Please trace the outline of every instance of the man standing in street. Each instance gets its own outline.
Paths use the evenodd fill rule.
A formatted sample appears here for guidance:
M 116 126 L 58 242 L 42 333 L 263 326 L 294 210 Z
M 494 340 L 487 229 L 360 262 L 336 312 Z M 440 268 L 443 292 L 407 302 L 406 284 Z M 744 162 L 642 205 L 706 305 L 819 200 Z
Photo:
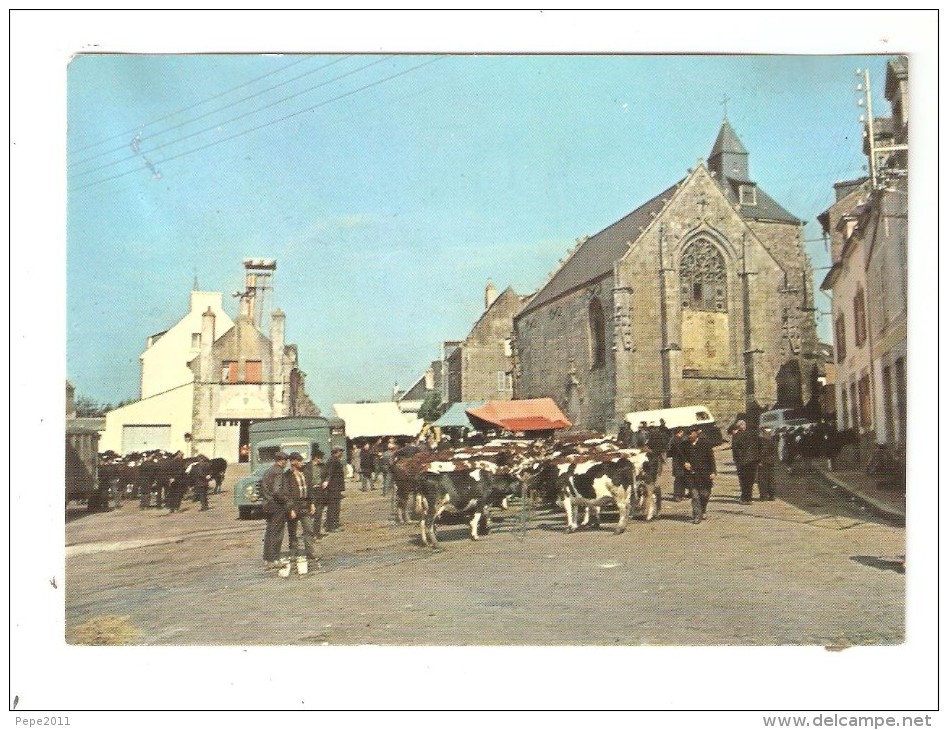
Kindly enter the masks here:
M 756 477 L 757 467 L 759 461 L 758 448 L 759 450 L 757 435 L 748 431 L 745 420 L 737 420 L 732 437 L 731 448 L 740 486 L 740 504 L 748 504 L 752 503 L 753 485 Z
M 309 500 L 310 486 L 303 471 L 304 459 L 300 453 L 294 452 L 289 455 L 290 470 L 284 474 L 285 490 L 287 494 L 287 525 L 290 552 L 293 559 L 298 558 L 298 528 L 302 529 L 303 544 L 307 561 L 316 561 L 313 540 L 313 526 L 312 513 L 316 511 Z
M 366 443 L 360 453 L 361 491 L 365 492 L 374 489 L 373 481 L 374 465 L 374 456 L 372 452 L 370 444 Z
M 327 532 L 337 532 L 342 530 L 340 523 L 340 517 L 342 493 L 344 491 L 345 471 L 340 456 L 343 450 L 339 447 L 333 447 L 331 451 L 331 457 L 327 463 L 324 471 L 321 485 L 324 491 L 327 506 L 326 527 Z
M 761 500 L 770 501 L 775 500 L 774 479 L 774 466 L 777 460 L 777 445 L 770 427 L 766 427 L 761 430 L 759 441 L 759 464 L 757 476 L 757 481 Z
M 396 446 L 394 442 L 390 441 L 380 457 L 379 462 L 382 474 L 382 495 L 386 496 L 389 492 L 393 490 L 392 471 Z
M 275 456 L 274 464 L 264 473 L 261 482 L 262 511 L 266 519 L 266 526 L 264 538 L 263 559 L 267 568 L 278 568 L 282 543 L 284 526 L 287 519 L 287 496 L 284 490 L 283 474 L 288 460 L 288 455 L 279 451 Z
M 684 427 L 676 427 L 669 441 L 667 449 L 667 454 L 672 460 L 672 467 L 673 485 L 672 500 L 677 502 L 683 500 L 686 494 L 687 475 L 684 469 L 684 447 L 687 442 Z
M 683 465 L 691 491 L 692 499 L 693 523 L 698 524 L 704 519 L 706 510 L 716 473 L 716 468 L 713 450 L 708 440 L 701 435 L 701 429 L 696 426 L 691 429 L 683 449 L 685 461 Z

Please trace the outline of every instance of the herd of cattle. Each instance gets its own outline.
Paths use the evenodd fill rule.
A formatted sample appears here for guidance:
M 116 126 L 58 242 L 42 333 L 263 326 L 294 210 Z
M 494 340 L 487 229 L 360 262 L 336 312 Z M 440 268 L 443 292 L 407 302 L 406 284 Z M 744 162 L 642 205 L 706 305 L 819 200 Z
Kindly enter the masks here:
M 153 505 L 158 508 L 167 507 L 172 510 L 179 509 L 183 496 L 190 491 L 196 494 L 214 482 L 214 493 L 220 493 L 228 462 L 222 458 L 209 459 L 204 456 L 185 458 L 180 452 L 172 453 L 161 450 L 143 451 L 121 456 L 110 450 L 99 455 L 98 470 L 100 484 L 108 485 L 110 495 L 119 505 L 123 499 L 137 497 L 141 508 L 147 508 Z
M 579 528 L 579 509 L 585 509 L 583 524 L 599 525 L 600 509 L 615 505 L 619 515 L 616 534 L 624 532 L 630 514 L 641 514 L 646 521 L 658 516 L 661 504 L 661 494 L 656 482 L 659 458 L 646 449 L 623 448 L 613 439 L 577 436 L 550 441 L 493 441 L 485 445 L 435 452 L 407 446 L 397 452 L 393 467 L 397 519 L 408 522 L 410 503 L 420 516 L 422 543 L 434 548 L 438 547 L 435 526 L 440 516 L 446 512 L 470 513 L 471 538 L 475 540 L 489 529 L 488 513 L 492 506 L 505 506 L 507 497 L 516 495 L 545 504 L 558 504 L 565 510 L 568 533 Z

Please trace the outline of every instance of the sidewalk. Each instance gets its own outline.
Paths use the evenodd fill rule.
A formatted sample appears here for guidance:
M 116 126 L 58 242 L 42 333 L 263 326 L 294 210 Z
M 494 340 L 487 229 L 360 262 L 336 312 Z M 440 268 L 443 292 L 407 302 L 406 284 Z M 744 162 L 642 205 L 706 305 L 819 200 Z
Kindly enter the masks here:
M 880 477 L 876 474 L 869 474 L 859 470 L 839 470 L 831 471 L 827 469 L 825 464 L 820 464 L 816 459 L 810 463 L 827 481 L 859 500 L 863 501 L 876 511 L 888 517 L 905 520 L 905 490 L 879 487 Z

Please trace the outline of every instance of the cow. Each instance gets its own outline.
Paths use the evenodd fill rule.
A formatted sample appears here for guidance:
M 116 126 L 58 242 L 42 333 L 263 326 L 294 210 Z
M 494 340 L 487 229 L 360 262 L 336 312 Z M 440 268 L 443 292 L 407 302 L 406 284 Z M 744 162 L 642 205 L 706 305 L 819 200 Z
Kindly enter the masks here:
M 499 495 L 515 494 L 517 481 L 507 470 L 487 461 L 470 462 L 465 460 L 432 462 L 418 480 L 422 501 L 421 539 L 423 544 L 436 550 L 439 546 L 436 534 L 436 522 L 444 512 L 471 513 L 471 540 L 479 540 L 480 530 L 482 526 L 485 534 L 489 531 L 489 509 L 491 501 Z
M 596 444 L 584 453 L 556 454 L 538 464 L 533 473 L 540 492 L 550 497 L 556 493 L 566 513 L 567 533 L 574 533 L 579 527 L 577 511 L 580 506 L 588 509 L 583 522 L 598 527 L 600 510 L 603 506 L 615 505 L 620 513 L 615 533 L 620 535 L 625 531 L 629 515 L 634 511 L 642 511 L 646 520 L 654 519 L 660 508 L 660 493 L 652 480 L 646 478 L 649 454 L 635 449 L 616 449 L 605 444 Z
M 215 494 L 220 494 L 228 464 L 224 458 L 220 457 L 210 459 L 206 468 L 210 476 L 210 479 L 214 481 L 215 485 L 213 492 Z

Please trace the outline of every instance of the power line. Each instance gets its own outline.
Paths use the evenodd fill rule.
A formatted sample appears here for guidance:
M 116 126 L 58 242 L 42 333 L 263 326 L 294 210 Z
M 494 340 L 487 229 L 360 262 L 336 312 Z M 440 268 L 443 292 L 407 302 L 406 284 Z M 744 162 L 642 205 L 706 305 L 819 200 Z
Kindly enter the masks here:
M 221 122 L 205 127 L 176 139 L 151 147 L 147 152 L 153 152 L 171 145 L 177 144 L 196 136 L 211 131 L 256 113 L 260 112 L 329 84 L 390 59 L 393 56 L 386 56 L 363 66 L 278 100 L 272 102 L 264 106 L 253 109 Z M 74 174 L 73 179 L 132 160 L 138 160 L 141 153 L 133 147 L 135 154 L 128 157 L 117 160 Z M 174 129 L 190 122 L 185 122 L 170 129 Z M 210 112 L 202 116 L 207 116 L 217 112 Z M 247 98 L 253 98 L 257 94 Z M 331 63 L 338 63 L 338 60 Z
M 73 153 L 79 153 L 136 132 L 140 129 L 146 127 L 153 125 L 187 111 L 232 92 L 267 77 L 283 71 L 308 59 L 308 57 L 304 57 L 280 68 L 257 77 L 232 88 L 195 103 L 189 106 L 170 113 L 158 119 L 117 134 L 95 143 L 74 150 Z
M 212 110 L 190 120 L 186 120 L 166 129 L 159 130 L 149 136 L 153 137 L 158 136 L 195 122 L 206 117 L 220 112 L 261 95 L 311 74 L 315 73 L 329 66 L 351 57 L 352 56 L 344 56 L 339 59 L 335 60 L 275 85 L 264 89 L 241 99 L 237 100 L 217 109 Z M 84 159 L 67 164 L 67 168 L 77 165 L 85 164 L 105 155 L 124 150 L 127 146 L 123 144 L 118 147 L 98 153 Z M 114 162 L 75 174 L 76 176 L 83 175 L 118 163 Z M 152 122 L 132 131 L 137 132 L 136 141 L 140 141 L 140 134 L 143 129 L 156 123 Z M 205 101 L 192 105 L 189 109 L 208 102 L 223 95 L 219 94 Z M 174 116 L 183 112 L 176 112 L 169 116 Z M 232 90 L 223 94 L 231 93 Z
M 438 56 L 428 61 L 375 81 L 317 104 L 226 137 L 206 144 L 165 158 L 153 164 L 157 166 L 209 148 L 265 128 L 272 125 L 315 110 L 321 107 L 404 75 L 441 60 L 446 56 Z M 120 173 L 73 188 L 75 192 L 138 172 L 138 168 Z

